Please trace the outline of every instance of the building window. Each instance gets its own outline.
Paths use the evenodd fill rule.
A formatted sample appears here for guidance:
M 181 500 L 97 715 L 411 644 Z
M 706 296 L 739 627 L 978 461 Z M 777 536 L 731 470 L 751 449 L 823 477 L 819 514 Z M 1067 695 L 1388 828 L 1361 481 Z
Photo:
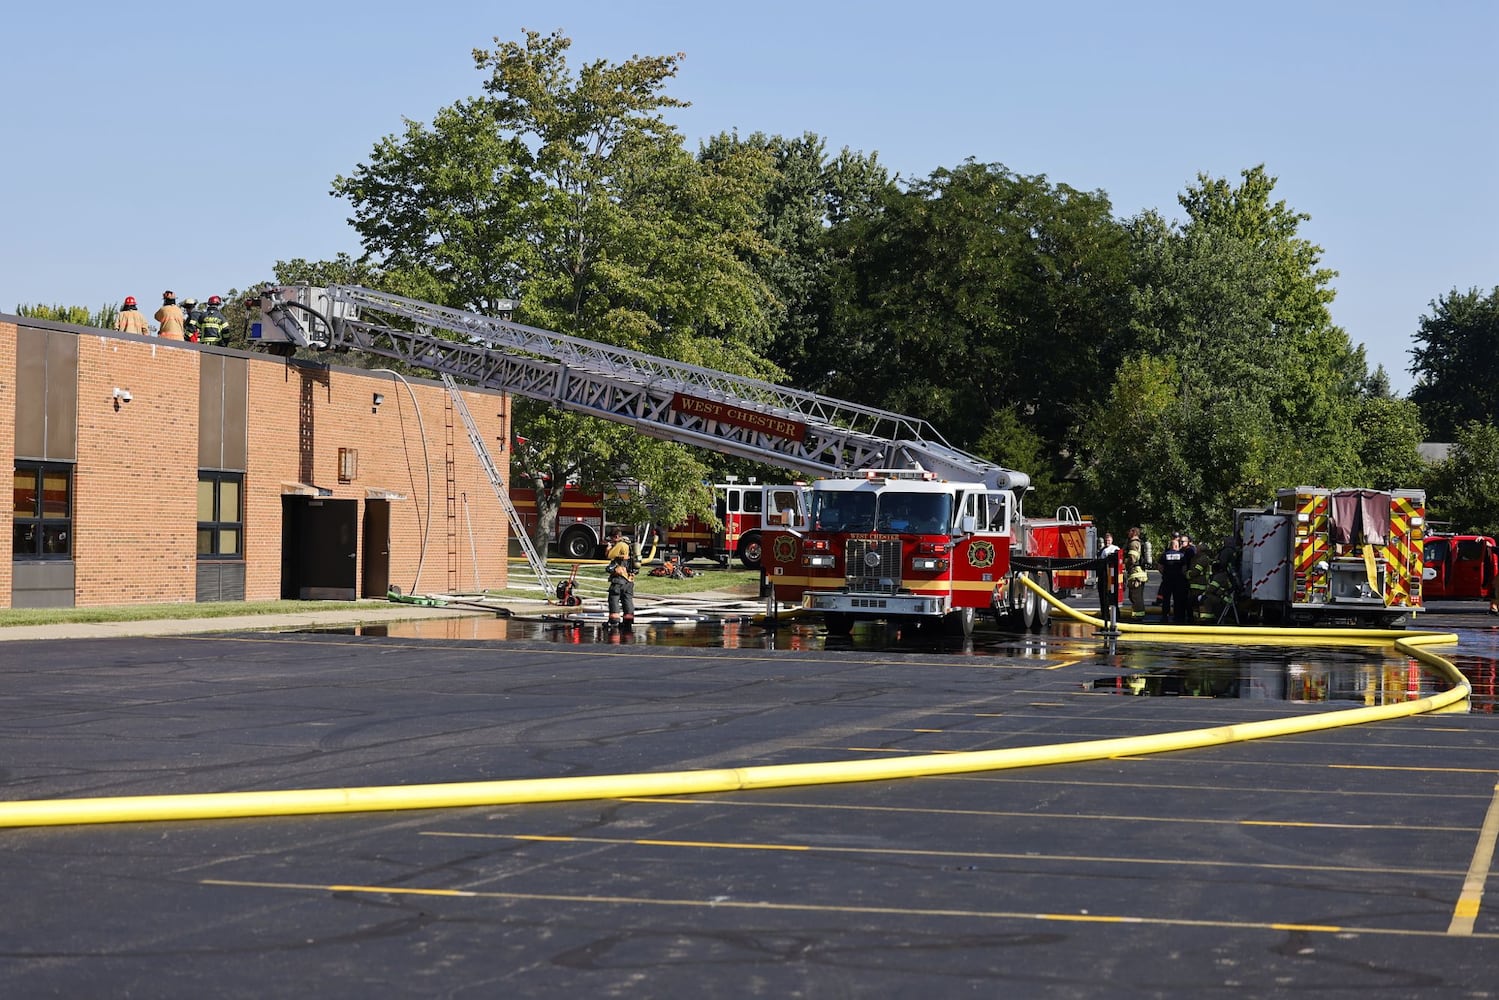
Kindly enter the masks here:
M 18 560 L 71 558 L 71 500 L 72 466 L 59 464 L 16 462 L 13 483 L 13 557 Z
M 243 475 L 239 473 L 200 472 L 198 484 L 197 521 L 197 554 L 200 559 L 237 559 L 243 556 Z

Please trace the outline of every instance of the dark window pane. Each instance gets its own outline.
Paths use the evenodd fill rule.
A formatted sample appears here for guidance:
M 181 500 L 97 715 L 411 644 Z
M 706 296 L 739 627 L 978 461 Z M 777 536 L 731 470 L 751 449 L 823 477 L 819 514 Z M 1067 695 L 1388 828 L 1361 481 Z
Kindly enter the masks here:
M 37 554 L 37 545 L 34 522 L 23 522 L 14 524 L 13 543 L 13 555 L 17 557 L 29 557 Z
M 59 524 L 52 522 L 43 522 L 42 532 L 43 554 L 50 555 L 68 555 L 70 551 L 70 527 L 67 523 Z
M 213 530 L 209 528 L 200 527 L 197 532 L 197 546 L 196 550 L 198 555 L 209 555 L 213 554 L 212 542 L 213 542 Z
M 42 512 L 44 517 L 66 517 L 70 514 L 69 497 L 69 487 L 70 475 L 66 472 L 50 470 L 43 473 L 43 497 Z

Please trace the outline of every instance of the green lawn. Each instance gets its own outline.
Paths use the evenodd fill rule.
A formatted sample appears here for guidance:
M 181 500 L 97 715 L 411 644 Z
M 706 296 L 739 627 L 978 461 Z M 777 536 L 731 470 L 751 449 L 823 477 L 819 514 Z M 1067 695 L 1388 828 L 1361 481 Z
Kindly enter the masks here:
M 192 619 L 353 609 L 386 603 L 372 600 L 358 601 L 277 601 L 143 604 L 80 608 L 0 609 L 0 627 L 70 623 L 116 622 L 167 619 Z M 759 573 L 739 568 L 727 570 L 694 566 L 694 577 L 684 580 L 650 577 L 649 567 L 636 578 L 636 594 L 669 596 L 707 591 L 728 592 L 751 599 L 758 594 Z M 602 596 L 606 588 L 603 565 L 587 565 L 579 567 L 579 592 L 586 599 Z M 488 592 L 489 596 L 538 599 L 542 596 L 535 584 Z M 510 580 L 517 582 L 534 580 L 525 561 L 511 561 Z M 569 578 L 570 565 L 549 566 L 554 582 Z

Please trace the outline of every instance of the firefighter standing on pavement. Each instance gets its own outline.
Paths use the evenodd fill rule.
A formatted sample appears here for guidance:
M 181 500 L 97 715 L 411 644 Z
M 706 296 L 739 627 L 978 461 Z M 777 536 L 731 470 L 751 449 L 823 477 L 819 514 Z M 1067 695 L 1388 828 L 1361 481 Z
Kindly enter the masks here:
M 177 305 L 174 293 L 169 290 L 163 293 L 163 304 L 153 316 L 159 325 L 159 336 L 167 339 L 184 340 L 186 317 L 182 309 Z
M 1160 562 L 1163 617 L 1178 624 L 1185 624 L 1188 620 L 1188 585 L 1186 575 L 1186 553 L 1182 547 L 1181 536 L 1173 537 L 1167 550 L 1162 553 Z
M 1187 551 L 1191 553 L 1186 572 L 1189 590 L 1189 618 L 1200 616 L 1206 610 L 1203 606 L 1203 600 L 1207 593 L 1213 574 L 1213 556 L 1205 547 L 1198 549 L 1188 542 Z
M 144 316 L 139 312 L 135 296 L 127 296 L 117 317 L 115 327 L 117 331 L 140 335 L 151 335 L 150 327 Z
M 628 629 L 634 621 L 634 562 L 628 540 L 623 539 L 621 530 L 616 527 L 610 531 L 610 545 L 606 552 L 609 563 L 606 571 L 608 576 L 608 622 Z
M 217 344 L 221 342 L 228 327 L 228 323 L 221 310 L 222 299 L 218 296 L 213 294 L 207 301 L 207 305 L 203 308 L 198 321 L 199 342 L 206 344 Z
M 1124 560 L 1125 580 L 1133 617 L 1143 617 L 1145 610 L 1145 587 L 1149 576 L 1145 564 L 1144 547 L 1140 529 L 1132 526 L 1128 531 Z

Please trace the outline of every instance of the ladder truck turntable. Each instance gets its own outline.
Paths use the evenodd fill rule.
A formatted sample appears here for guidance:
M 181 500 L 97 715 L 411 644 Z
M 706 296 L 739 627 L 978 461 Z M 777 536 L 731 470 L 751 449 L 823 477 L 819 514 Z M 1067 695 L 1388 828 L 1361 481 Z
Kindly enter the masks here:
M 455 379 L 549 403 L 559 409 L 627 424 L 637 432 L 779 467 L 812 480 L 808 491 L 765 486 L 767 505 L 791 496 L 794 507 L 767 506 L 759 543 L 762 571 L 776 601 L 820 612 L 832 633 L 845 632 L 860 618 L 946 626 L 970 635 L 979 610 L 1037 631 L 1048 622 L 1047 604 L 1019 580 L 1024 575 L 1050 590 L 1083 588 L 1095 539 L 1093 525 L 1069 507 L 1051 518 L 1028 518 L 1021 510 L 1030 477 L 954 448 L 923 420 L 782 385 L 655 357 L 513 322 L 349 285 L 266 287 L 248 301 L 251 345 L 287 357 L 301 347 L 374 354 L 438 373 L 453 391 Z M 515 526 L 520 521 L 496 473 L 489 476 Z

